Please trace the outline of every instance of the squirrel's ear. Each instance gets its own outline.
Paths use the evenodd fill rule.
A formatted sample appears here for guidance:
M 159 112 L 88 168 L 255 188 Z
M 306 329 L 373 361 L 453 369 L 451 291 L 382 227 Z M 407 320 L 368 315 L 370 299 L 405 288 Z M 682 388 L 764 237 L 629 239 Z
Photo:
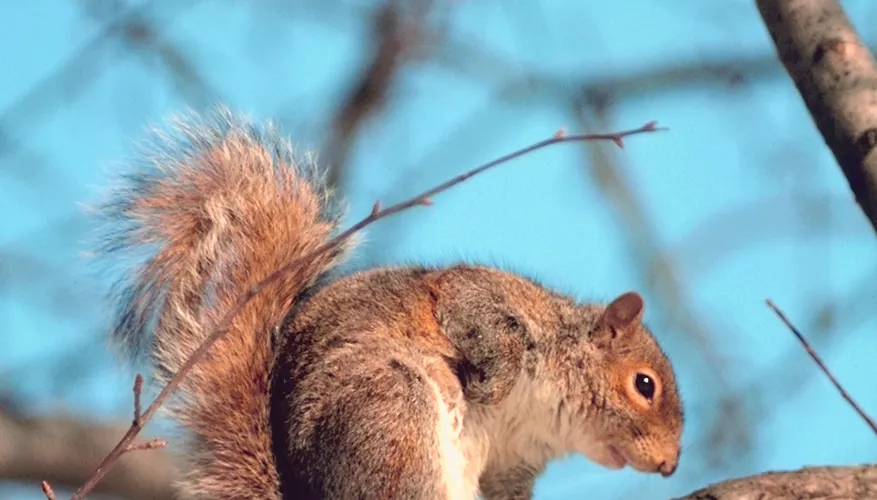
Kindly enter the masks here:
M 623 294 L 612 301 L 606 308 L 604 315 L 604 320 L 608 326 L 620 329 L 625 328 L 638 321 L 641 320 L 644 310 L 644 302 L 641 296 L 635 292 L 631 291 Z
M 619 296 L 609 303 L 606 307 L 599 322 L 598 326 L 591 334 L 591 340 L 600 346 L 607 347 L 611 344 L 612 340 L 621 335 L 632 325 L 640 321 L 644 311 L 644 301 L 638 293 L 631 291 Z

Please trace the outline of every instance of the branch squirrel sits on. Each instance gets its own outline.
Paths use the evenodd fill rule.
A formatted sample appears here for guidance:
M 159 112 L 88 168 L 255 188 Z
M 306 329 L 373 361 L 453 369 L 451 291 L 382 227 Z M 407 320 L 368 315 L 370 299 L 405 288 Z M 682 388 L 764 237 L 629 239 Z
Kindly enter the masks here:
M 682 405 L 670 363 L 643 322 L 644 302 L 636 292 L 626 292 L 607 304 L 581 304 L 515 274 L 480 266 L 380 268 L 338 277 L 331 272 L 353 245 L 315 259 L 262 291 L 236 316 L 225 335 L 190 372 L 166 407 L 187 433 L 187 465 L 180 486 L 184 497 L 209 499 L 466 500 L 530 499 L 536 478 L 550 461 L 577 452 L 610 469 L 629 465 L 639 471 L 670 476 L 677 468 L 683 422 Z M 98 253 L 106 261 L 134 265 L 113 296 L 119 305 L 112 338 L 129 353 L 149 357 L 158 383 L 168 381 L 244 291 L 280 267 L 316 249 L 334 235 L 344 206 L 323 183 L 324 173 L 309 155 L 298 156 L 269 123 L 254 123 L 225 111 L 178 120 L 172 130 L 155 133 L 149 151 L 126 172 L 98 212 L 108 227 Z

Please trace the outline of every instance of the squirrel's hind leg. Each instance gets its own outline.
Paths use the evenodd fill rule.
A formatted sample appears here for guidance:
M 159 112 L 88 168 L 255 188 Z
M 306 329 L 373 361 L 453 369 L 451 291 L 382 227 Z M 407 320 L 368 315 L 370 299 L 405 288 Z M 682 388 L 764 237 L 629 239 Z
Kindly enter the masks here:
M 350 353 L 311 372 L 298 398 L 300 402 L 308 401 L 309 410 L 289 400 L 293 416 L 290 437 L 293 441 L 289 456 L 290 464 L 300 477 L 284 485 L 288 498 L 319 498 L 373 500 L 475 500 L 477 492 L 477 477 L 467 481 L 465 458 L 459 444 L 463 409 L 453 396 L 461 391 L 448 370 L 434 364 L 432 369 L 418 356 L 399 351 L 377 354 L 370 348 L 368 352 Z

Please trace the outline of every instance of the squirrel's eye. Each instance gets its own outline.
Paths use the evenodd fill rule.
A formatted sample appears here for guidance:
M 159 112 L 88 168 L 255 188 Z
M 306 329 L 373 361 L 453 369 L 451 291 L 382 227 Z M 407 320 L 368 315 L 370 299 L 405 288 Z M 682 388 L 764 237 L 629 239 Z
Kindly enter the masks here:
M 655 384 L 653 378 L 645 374 L 641 373 L 637 373 L 635 380 L 635 386 L 638 392 L 644 397 L 649 400 L 653 398 L 655 390 Z

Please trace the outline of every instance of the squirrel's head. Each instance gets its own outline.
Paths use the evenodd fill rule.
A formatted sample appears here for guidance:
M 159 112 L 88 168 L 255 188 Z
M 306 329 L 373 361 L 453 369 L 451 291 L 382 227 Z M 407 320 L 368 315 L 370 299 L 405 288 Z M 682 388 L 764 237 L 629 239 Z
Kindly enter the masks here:
M 461 266 L 437 275 L 434 287 L 436 321 L 454 344 L 462 360 L 458 369 L 466 401 L 480 405 L 481 413 L 491 413 L 502 429 L 501 446 L 541 467 L 546 461 L 576 451 L 607 467 L 619 468 L 629 464 L 637 470 L 672 475 L 678 464 L 684 415 L 671 364 L 643 322 L 644 300 L 635 292 L 624 293 L 605 306 L 575 304 L 569 299 L 512 274 L 489 269 Z
M 559 412 L 564 412 L 571 432 L 578 426 L 587 430 L 573 439 L 575 450 L 605 467 L 618 468 L 628 465 L 640 471 L 670 476 L 676 469 L 680 455 L 683 420 L 682 404 L 671 365 L 652 335 L 642 322 L 644 303 L 640 295 L 634 292 L 628 292 L 619 296 L 602 309 L 582 309 L 579 321 L 574 321 L 568 334 L 558 336 L 557 364 L 549 363 L 548 371 L 554 371 L 561 389 L 561 401 Z

